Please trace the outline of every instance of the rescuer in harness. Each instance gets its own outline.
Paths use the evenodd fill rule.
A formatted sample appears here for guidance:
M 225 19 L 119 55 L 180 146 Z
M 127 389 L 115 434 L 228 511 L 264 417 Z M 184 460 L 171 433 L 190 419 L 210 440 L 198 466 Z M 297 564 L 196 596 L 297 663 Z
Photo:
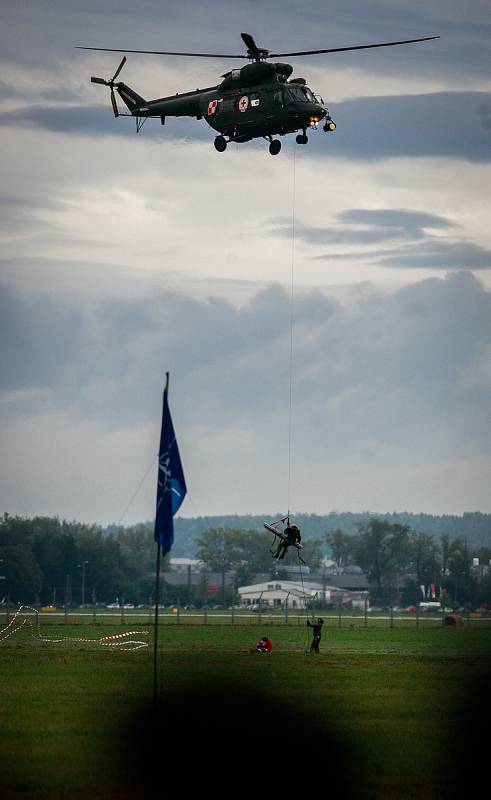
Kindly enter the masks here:
M 298 545 L 301 540 L 300 528 L 294 523 L 287 526 L 283 532 L 283 536 L 281 537 L 276 551 L 273 555 L 273 557 L 279 560 L 283 559 L 289 547 Z
M 299 526 L 293 523 L 291 524 L 288 516 L 274 522 L 268 523 L 264 523 L 264 527 L 274 535 L 272 547 L 274 547 L 277 537 L 280 541 L 275 552 L 271 551 L 272 557 L 278 560 L 283 559 L 289 547 L 293 546 L 297 548 L 299 560 L 305 563 L 300 556 L 300 551 L 304 546 L 300 544 L 301 538 Z M 287 524 L 285 528 L 282 532 L 278 527 L 283 524 Z

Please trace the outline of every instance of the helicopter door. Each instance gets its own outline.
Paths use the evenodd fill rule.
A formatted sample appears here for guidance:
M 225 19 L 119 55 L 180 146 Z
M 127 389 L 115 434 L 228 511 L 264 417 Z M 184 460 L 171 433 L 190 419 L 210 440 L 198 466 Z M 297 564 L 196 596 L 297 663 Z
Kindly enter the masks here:
M 219 113 L 224 115 L 234 112 L 234 97 L 224 97 L 220 103 L 219 101 Z

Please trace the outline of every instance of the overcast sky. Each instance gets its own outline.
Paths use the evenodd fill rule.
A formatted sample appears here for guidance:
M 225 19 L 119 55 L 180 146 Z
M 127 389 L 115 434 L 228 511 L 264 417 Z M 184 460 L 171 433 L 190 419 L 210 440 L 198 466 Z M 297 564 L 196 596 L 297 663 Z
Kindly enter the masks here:
M 241 513 L 360 511 L 490 512 L 491 264 L 491 78 L 489 64 L 491 10 L 485 0 L 390 0 L 315 0 L 300 5 L 290 0 L 139 1 L 3 0 L 0 13 L 0 240 L 0 512 L 53 515 L 90 522 L 127 524 L 153 518 L 163 381 L 170 371 L 170 403 L 188 486 L 182 516 Z M 275 52 L 345 46 L 437 35 L 441 39 L 402 47 L 286 59 L 329 107 L 338 129 L 332 134 L 312 130 L 307 148 L 284 136 L 281 154 L 272 158 L 263 139 L 215 152 L 213 131 L 204 120 L 149 120 L 137 136 L 132 119 L 113 117 L 106 87 L 90 83 L 90 75 L 112 77 L 121 55 L 78 50 L 74 46 L 244 53 L 240 32 L 250 32 L 258 44 Z M 129 55 L 120 78 L 147 99 L 215 84 L 240 61 Z M 290 333 L 293 339 L 290 477 L 289 481 Z

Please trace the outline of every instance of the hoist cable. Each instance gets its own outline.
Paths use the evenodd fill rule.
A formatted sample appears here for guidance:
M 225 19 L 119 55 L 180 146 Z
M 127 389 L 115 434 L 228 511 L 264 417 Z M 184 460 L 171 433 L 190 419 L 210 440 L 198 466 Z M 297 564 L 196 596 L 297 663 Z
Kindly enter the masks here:
M 290 311 L 290 317 L 289 321 L 290 335 L 289 372 L 289 401 L 288 424 L 288 473 L 287 500 L 288 518 L 290 515 L 291 489 L 292 473 L 292 419 L 293 397 L 293 366 L 294 344 L 294 276 L 295 254 L 295 210 L 296 188 L 296 150 L 293 148 L 292 201 L 291 226 L 292 230 L 291 259 Z
M 158 453 L 150 465 L 147 469 L 141 480 L 127 504 L 117 523 L 117 526 L 121 525 L 123 520 L 133 503 L 146 480 L 151 470 L 154 466 L 158 458 Z
M 307 600 L 304 585 L 302 565 L 302 560 L 300 556 L 300 553 L 297 549 L 297 555 L 298 555 L 300 575 L 302 588 L 302 592 L 306 611 L 307 611 Z M 309 631 L 307 625 L 306 630 L 306 637 L 307 641 L 306 646 L 308 650 Z

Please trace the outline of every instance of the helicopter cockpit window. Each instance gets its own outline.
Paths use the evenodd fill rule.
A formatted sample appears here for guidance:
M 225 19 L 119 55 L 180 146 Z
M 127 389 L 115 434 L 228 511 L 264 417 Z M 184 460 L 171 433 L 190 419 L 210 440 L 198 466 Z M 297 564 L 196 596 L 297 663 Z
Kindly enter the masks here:
M 289 84 L 285 89 L 285 96 L 286 102 L 315 102 L 315 99 L 310 89 L 302 85 L 294 84 Z

